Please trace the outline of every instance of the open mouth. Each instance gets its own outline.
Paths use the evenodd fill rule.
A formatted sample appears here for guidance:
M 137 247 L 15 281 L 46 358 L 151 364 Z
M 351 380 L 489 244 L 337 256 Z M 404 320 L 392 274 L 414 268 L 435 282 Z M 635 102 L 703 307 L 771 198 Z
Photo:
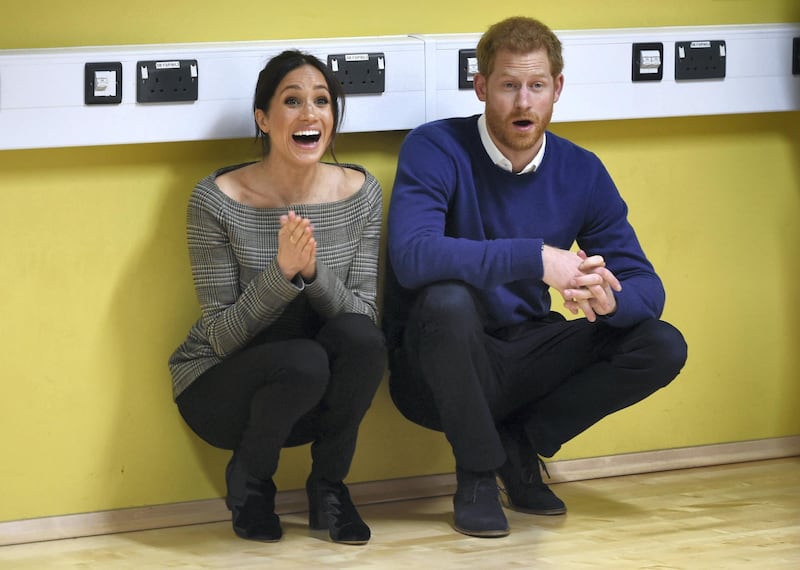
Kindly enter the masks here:
M 514 121 L 513 122 L 514 125 L 520 127 L 528 127 L 533 125 L 533 121 L 526 119 L 523 119 Z
M 296 132 L 292 135 L 294 140 L 302 144 L 312 144 L 318 142 L 320 139 L 321 135 L 320 131 L 316 130 L 305 130 Z

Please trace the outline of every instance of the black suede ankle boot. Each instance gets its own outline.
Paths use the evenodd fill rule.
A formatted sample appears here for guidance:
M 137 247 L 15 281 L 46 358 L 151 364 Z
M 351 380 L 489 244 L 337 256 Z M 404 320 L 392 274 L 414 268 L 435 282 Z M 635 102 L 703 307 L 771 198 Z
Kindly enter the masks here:
M 226 478 L 227 490 L 226 505 L 232 513 L 232 526 L 235 533 L 242 538 L 265 542 L 272 542 L 277 541 L 283 536 L 279 518 L 275 513 L 275 501 L 276 487 L 272 479 L 262 480 L 256 478 L 249 474 L 241 461 L 234 455 L 226 467 Z
M 309 527 L 314 530 L 328 530 L 330 538 L 333 542 L 345 544 L 358 545 L 366 544 L 371 536 L 370 529 L 361 518 L 352 502 L 348 489 L 343 482 L 332 482 L 319 478 L 314 478 L 310 476 L 306 483 L 309 508 Z

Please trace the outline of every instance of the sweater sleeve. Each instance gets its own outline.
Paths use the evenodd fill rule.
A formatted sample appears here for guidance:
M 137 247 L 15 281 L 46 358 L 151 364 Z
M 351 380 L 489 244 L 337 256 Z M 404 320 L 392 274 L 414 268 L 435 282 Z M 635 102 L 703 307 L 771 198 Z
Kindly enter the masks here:
M 543 272 L 541 252 L 543 243 L 542 239 L 518 238 L 486 239 L 479 234 L 479 222 L 474 223 L 476 235 L 448 236 L 447 217 L 455 193 L 462 193 L 457 199 L 469 199 L 472 185 L 469 155 L 447 137 L 435 138 L 423 129 L 417 129 L 409 134 L 401 147 L 388 216 L 388 249 L 393 269 L 400 284 L 404 287 L 414 289 L 437 281 L 460 280 L 481 289 L 487 289 L 516 280 L 529 278 L 541 279 Z M 477 204 L 473 210 L 477 213 Z
M 616 292 L 617 308 L 614 314 L 603 318 L 604 322 L 617 327 L 631 326 L 647 318 L 660 318 L 665 302 L 665 291 L 662 283 L 644 252 L 634 230 L 627 217 L 628 209 L 606 169 L 601 166 L 597 170 L 596 178 L 592 186 L 592 195 L 587 204 L 590 211 L 586 214 L 584 226 L 577 238 L 578 245 L 589 255 L 602 254 L 608 267 L 622 284 L 622 291 Z
M 274 258 L 242 291 L 239 286 L 239 266 L 224 225 L 224 215 L 222 206 L 196 190 L 190 199 L 187 217 L 187 229 L 189 253 L 194 283 L 202 313 L 203 324 L 209 341 L 215 353 L 222 358 L 242 348 L 260 332 L 274 322 L 284 309 L 303 290 L 284 278 Z
M 377 323 L 377 308 L 376 304 L 378 263 L 383 214 L 381 186 L 372 176 L 368 176 L 369 192 L 369 207 L 366 220 L 359 226 L 363 228 L 361 235 L 357 237 L 358 245 L 345 280 L 340 279 L 322 260 L 317 260 L 317 273 L 315 279 L 304 288 L 312 307 L 324 318 L 329 318 L 343 312 L 365 314 Z M 353 222 L 354 228 L 359 225 Z

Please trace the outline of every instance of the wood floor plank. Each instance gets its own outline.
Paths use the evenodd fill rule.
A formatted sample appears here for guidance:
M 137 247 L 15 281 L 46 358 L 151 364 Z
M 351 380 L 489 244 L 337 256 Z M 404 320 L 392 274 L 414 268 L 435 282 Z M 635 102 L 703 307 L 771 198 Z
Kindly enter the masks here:
M 327 541 L 323 533 L 310 533 L 304 513 L 283 515 L 284 538 L 280 543 L 261 544 L 235 538 L 228 523 L 215 523 L 0 547 L 0 568 L 28 569 L 73 568 L 286 568 L 440 569 L 511 568 L 581 569 L 585 568 L 644 569 L 800 569 L 800 457 L 563 483 L 552 486 L 569 507 L 566 517 L 538 517 L 507 511 L 512 531 L 508 538 L 480 539 L 463 536 L 452 530 L 452 505 L 449 497 L 367 505 L 360 509 L 374 533 L 369 545 L 358 547 L 339 545 Z

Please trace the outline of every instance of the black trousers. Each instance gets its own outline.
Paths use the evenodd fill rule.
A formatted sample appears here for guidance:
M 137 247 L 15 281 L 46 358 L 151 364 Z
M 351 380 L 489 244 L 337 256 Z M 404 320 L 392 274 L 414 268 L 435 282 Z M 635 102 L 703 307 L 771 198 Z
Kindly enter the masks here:
M 367 316 L 356 314 L 342 314 L 322 324 L 311 338 L 257 341 L 205 372 L 177 397 L 177 404 L 184 419 L 196 434 L 213 446 L 234 450 L 252 475 L 262 479 L 270 478 L 276 471 L 281 448 L 312 442 L 312 476 L 335 481 L 343 480 L 348 473 L 354 453 L 359 425 L 371 403 L 385 370 L 386 356 L 383 335 Z
M 494 331 L 486 331 L 484 313 L 471 288 L 460 282 L 443 282 L 426 287 L 419 293 L 411 309 L 401 345 L 390 354 L 390 390 L 395 404 L 408 419 L 425 427 L 443 431 L 452 447 L 458 467 L 475 471 L 490 471 L 502 465 L 506 459 L 496 426 L 524 431 L 541 456 L 552 457 L 561 445 L 611 413 L 638 402 L 673 380 L 685 363 L 688 348 L 680 332 L 670 324 L 653 318 L 625 330 L 585 319 L 569 320 L 554 312 L 548 318 Z

